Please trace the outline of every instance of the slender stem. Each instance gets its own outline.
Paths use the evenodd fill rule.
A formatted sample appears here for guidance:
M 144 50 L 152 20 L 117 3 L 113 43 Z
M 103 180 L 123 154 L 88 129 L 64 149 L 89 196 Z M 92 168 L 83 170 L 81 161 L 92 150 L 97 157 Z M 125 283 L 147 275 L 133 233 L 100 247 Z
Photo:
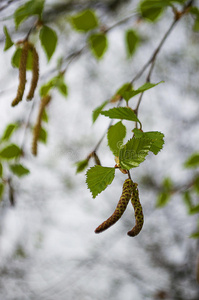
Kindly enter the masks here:
M 177 23 L 181 19 L 183 15 L 187 13 L 187 11 L 192 4 L 193 4 L 193 0 L 191 0 L 186 4 L 184 6 L 182 12 L 174 11 L 175 15 L 175 17 L 169 28 L 163 37 L 158 46 L 154 52 L 149 60 L 140 71 L 132 80 L 131 83 L 133 84 L 135 80 L 139 79 L 147 68 L 151 65 L 151 66 L 149 69 L 149 71 L 146 78 L 146 82 L 150 82 L 151 77 L 152 73 L 153 72 L 157 57 L 164 44 L 168 37 L 171 33 Z M 142 100 L 144 92 L 142 92 L 139 98 L 137 105 L 135 109 L 136 114 L 138 115 L 138 110 Z

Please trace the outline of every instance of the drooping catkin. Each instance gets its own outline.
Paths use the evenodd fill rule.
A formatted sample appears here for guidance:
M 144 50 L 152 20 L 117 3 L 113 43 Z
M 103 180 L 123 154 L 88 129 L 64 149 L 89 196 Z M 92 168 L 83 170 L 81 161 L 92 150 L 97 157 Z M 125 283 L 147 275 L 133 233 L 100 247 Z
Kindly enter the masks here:
M 51 100 L 51 96 L 49 95 L 45 95 L 41 100 L 40 106 L 39 108 L 39 112 L 38 114 L 36 123 L 33 130 L 33 135 L 32 150 L 32 154 L 36 156 L 37 154 L 38 142 L 41 129 L 42 115 L 43 117 L 44 110 L 47 105 L 50 101 Z
M 131 202 L 133 206 L 135 214 L 135 218 L 136 222 L 135 225 L 132 230 L 130 230 L 127 234 L 132 237 L 133 237 L 139 234 L 143 226 L 144 220 L 144 218 L 141 204 L 139 200 L 139 193 L 137 187 L 137 185 L 135 190 L 134 188 L 134 190 L 131 197 Z
M 99 233 L 107 229 L 114 224 L 120 219 L 124 212 L 129 202 L 132 193 L 135 188 L 134 184 L 131 179 L 126 179 L 123 185 L 122 195 L 121 196 L 116 208 L 114 212 L 109 218 L 96 228 L 95 233 Z
M 39 77 L 39 57 L 35 47 L 31 43 L 32 59 L 32 77 L 31 84 L 29 92 L 27 96 L 27 100 L 32 100 L 33 97 L 36 89 Z
M 23 45 L 19 66 L 19 83 L 16 97 L 15 98 L 12 102 L 12 106 L 15 106 L 22 100 L 25 88 L 26 82 L 26 67 L 28 55 L 29 47 L 30 45 L 28 41 L 25 41 Z

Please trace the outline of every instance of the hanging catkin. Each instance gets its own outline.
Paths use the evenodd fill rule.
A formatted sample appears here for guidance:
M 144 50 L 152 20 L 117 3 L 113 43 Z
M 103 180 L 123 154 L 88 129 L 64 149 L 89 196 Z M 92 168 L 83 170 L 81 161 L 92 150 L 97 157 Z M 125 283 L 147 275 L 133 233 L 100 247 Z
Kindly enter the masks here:
M 35 89 L 36 89 L 39 77 L 39 57 L 35 47 L 31 44 L 30 48 L 32 52 L 32 77 L 31 84 L 29 92 L 27 96 L 27 100 L 32 100 L 33 96 L 34 98 Z
M 131 198 L 131 202 L 134 208 L 135 213 L 135 217 L 136 223 L 132 230 L 131 230 L 127 233 L 128 235 L 133 237 L 137 235 L 138 235 L 142 228 L 144 222 L 144 218 L 141 204 L 139 200 L 139 193 L 136 184 L 136 188 L 133 191 Z
M 124 212 L 126 208 L 131 197 L 131 195 L 133 191 L 136 187 L 134 183 L 133 183 L 131 179 L 126 179 L 123 185 L 123 189 L 122 194 L 116 208 L 114 212 L 109 218 L 96 228 L 95 233 L 99 233 L 107 229 L 114 224 L 120 219 Z
M 25 88 L 26 82 L 26 67 L 28 55 L 29 47 L 29 42 L 27 41 L 25 41 L 23 45 L 22 51 L 21 54 L 19 66 L 19 83 L 16 97 L 15 98 L 12 102 L 12 106 L 15 106 L 22 100 Z
M 33 130 L 33 135 L 32 150 L 32 154 L 36 156 L 37 154 L 37 146 L 41 129 L 42 115 L 43 117 L 44 110 L 47 105 L 50 101 L 51 100 L 51 96 L 49 95 L 45 95 L 41 100 L 40 106 L 39 108 L 39 112 L 38 114 L 36 123 Z

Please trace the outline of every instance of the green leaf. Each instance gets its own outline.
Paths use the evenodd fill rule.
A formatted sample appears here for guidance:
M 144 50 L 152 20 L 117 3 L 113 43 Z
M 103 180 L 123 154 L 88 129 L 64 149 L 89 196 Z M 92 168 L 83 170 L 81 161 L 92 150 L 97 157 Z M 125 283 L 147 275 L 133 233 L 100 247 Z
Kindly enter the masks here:
M 14 13 L 14 17 L 16 28 L 17 30 L 19 26 L 19 25 L 29 17 L 34 15 L 38 15 L 38 16 L 41 20 L 44 4 L 45 0 L 32 0 L 27 2 L 18 8 Z
M 105 101 L 93 111 L 92 117 L 93 123 L 96 121 L 103 108 L 109 103 L 109 101 Z
M 132 89 L 132 84 L 130 83 L 126 83 L 124 84 L 117 90 L 116 95 L 119 95 L 123 97 L 126 91 L 127 92 L 132 91 L 133 87 Z
M 140 5 L 140 11 L 143 18 L 145 18 L 150 21 L 155 22 L 159 17 L 162 13 L 165 7 L 166 7 L 170 4 L 169 1 L 155 0 L 144 0 Z
M 14 44 L 12 40 L 10 35 L 6 26 L 4 26 L 4 33 L 6 38 L 5 42 L 4 51 L 8 50 L 11 46 L 12 48 L 13 43 Z
M 164 143 L 164 134 L 160 132 L 155 131 L 147 132 L 143 132 L 140 130 L 135 128 L 133 131 L 136 138 L 146 138 L 151 139 L 152 142 L 150 150 L 152 152 L 156 155 L 157 155 L 162 148 Z
M 125 93 L 128 93 L 130 91 L 132 91 L 132 84 L 130 83 L 126 83 L 122 85 L 116 92 L 113 97 L 112 97 L 110 102 L 112 103 L 117 102 L 122 96 L 124 99 Z M 127 99 L 126 100 L 127 102 Z
M 76 168 L 76 173 L 80 173 L 80 172 L 84 171 L 85 167 L 86 169 L 88 165 L 88 159 L 87 159 L 80 161 L 76 162 L 77 170 Z
M 104 167 L 97 165 L 88 170 L 86 176 L 87 176 L 86 180 L 88 187 L 90 190 L 94 198 L 100 193 L 104 190 L 105 190 L 107 186 L 111 184 L 115 176 L 115 168 Z
M 3 167 L 1 161 L 0 163 L 0 177 L 2 177 L 3 173 Z
M 75 15 L 70 18 L 71 24 L 75 30 L 85 32 L 87 32 L 91 30 L 96 28 L 98 25 L 98 20 L 95 14 L 95 12 L 89 9 L 87 10 L 85 10 Z
M 46 109 L 44 109 L 42 117 L 42 121 L 46 122 L 47 124 L 49 119 L 48 117 L 48 113 L 47 115 Z
M 66 97 L 67 97 L 68 93 L 67 85 L 65 84 L 63 76 L 58 76 L 57 78 L 56 87 L 61 94 Z
M 199 153 L 193 153 L 187 160 L 184 165 L 186 168 L 197 168 L 199 165 Z
M 15 165 L 11 165 L 10 168 L 13 173 L 14 174 L 18 176 L 19 177 L 21 177 L 29 174 L 30 172 L 27 168 L 20 164 L 13 164 Z
M 3 159 L 12 159 L 17 157 L 21 154 L 21 150 L 17 145 L 13 144 L 11 144 L 0 151 L 0 157 Z
M 128 107 L 116 107 L 118 108 L 113 108 L 107 111 L 102 111 L 101 114 L 108 117 L 112 119 L 122 119 L 131 121 L 140 122 L 136 115 L 132 109 Z
M 171 193 L 173 186 L 172 182 L 170 178 L 165 178 L 163 182 L 163 192 L 160 193 L 157 200 L 156 205 L 157 208 L 160 208 L 166 205 L 170 199 L 171 197 Z
M 162 81 L 155 84 L 148 82 L 141 86 L 136 90 L 134 90 L 131 83 L 127 83 L 120 88 L 117 93 L 118 93 L 128 102 L 131 98 L 152 88 L 160 84 L 161 83 L 163 83 L 163 81 Z
M 199 16 L 197 19 L 196 17 L 193 27 L 193 31 L 197 31 L 195 32 L 199 31 Z
M 13 67 L 15 68 L 19 68 L 20 61 L 21 57 L 22 50 L 21 48 L 17 48 L 12 57 L 11 62 Z M 28 57 L 26 67 L 27 70 L 32 70 L 32 51 L 28 51 Z
M 197 7 L 191 7 L 189 11 L 190 13 L 198 17 L 199 15 L 199 8 Z
M 156 208 L 161 208 L 165 206 L 168 202 L 169 201 L 171 196 L 170 193 L 166 192 L 163 192 L 159 194 L 156 204 Z
M 98 34 L 92 34 L 89 38 L 89 44 L 93 53 L 97 59 L 101 59 L 105 53 L 108 47 L 108 43 L 106 35 L 101 33 L 96 33 Z
M 199 204 L 195 206 L 194 206 L 191 208 L 190 208 L 189 212 L 192 216 L 192 214 L 196 214 L 199 213 Z
M 4 184 L 2 183 L 0 183 L 0 198 L 1 200 L 3 195 L 4 189 Z
M 54 81 L 52 80 L 47 83 L 41 86 L 40 91 L 40 96 L 42 97 L 48 95 L 50 90 L 54 87 L 55 87 L 54 85 Z
M 188 191 L 185 191 L 183 195 L 183 199 L 188 211 L 188 213 L 193 206 L 192 201 L 192 200 L 191 196 L 190 191 L 186 190 Z
M 134 54 L 136 49 L 138 45 L 139 39 L 137 34 L 134 30 L 130 29 L 131 30 L 127 30 L 126 33 L 125 37 L 127 50 L 128 56 L 130 57 Z
M 40 129 L 39 137 L 39 141 L 45 144 L 47 143 L 48 134 L 47 133 L 45 129 L 43 128 Z
M 54 88 L 57 88 L 60 93 L 64 96 L 66 97 L 68 94 L 68 90 L 66 84 L 65 84 L 63 75 L 60 75 L 53 77 L 51 80 L 42 86 L 41 85 L 40 92 L 40 96 L 42 97 L 48 95 L 50 90 Z
M 192 233 L 190 236 L 190 238 L 199 238 L 199 230 L 198 232 Z
M 107 135 L 108 140 L 108 144 L 110 149 L 113 153 L 114 156 L 119 156 L 119 152 L 121 147 L 123 143 L 123 139 L 125 138 L 126 134 L 126 128 L 122 123 L 121 121 L 117 123 L 109 128 Z
M 47 56 L 49 62 L 52 56 L 55 51 L 57 44 L 57 35 L 55 31 L 51 28 L 47 26 L 43 26 L 40 32 L 40 38 L 41 44 Z
M 119 154 L 119 159 L 120 165 L 122 169 L 130 170 L 132 168 L 138 167 L 140 163 L 144 161 L 146 156 L 147 156 L 151 146 L 151 140 L 149 139 L 139 138 L 135 138 L 135 137 L 131 139 L 120 149 Z
M 194 188 L 197 194 L 199 194 L 199 176 L 196 176 L 194 180 Z
M 6 128 L 1 139 L 3 141 L 9 140 L 13 133 L 16 129 L 18 126 L 17 124 L 9 124 Z

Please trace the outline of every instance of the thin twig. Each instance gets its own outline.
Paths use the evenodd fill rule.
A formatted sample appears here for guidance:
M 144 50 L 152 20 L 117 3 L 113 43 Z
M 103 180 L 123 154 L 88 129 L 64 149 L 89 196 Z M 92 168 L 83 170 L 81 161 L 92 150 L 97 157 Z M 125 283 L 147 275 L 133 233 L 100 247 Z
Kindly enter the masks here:
M 2 11 L 7 8 L 12 4 L 18 1 L 21 1 L 19 0 L 9 0 L 5 5 L 0 8 L 0 11 Z

